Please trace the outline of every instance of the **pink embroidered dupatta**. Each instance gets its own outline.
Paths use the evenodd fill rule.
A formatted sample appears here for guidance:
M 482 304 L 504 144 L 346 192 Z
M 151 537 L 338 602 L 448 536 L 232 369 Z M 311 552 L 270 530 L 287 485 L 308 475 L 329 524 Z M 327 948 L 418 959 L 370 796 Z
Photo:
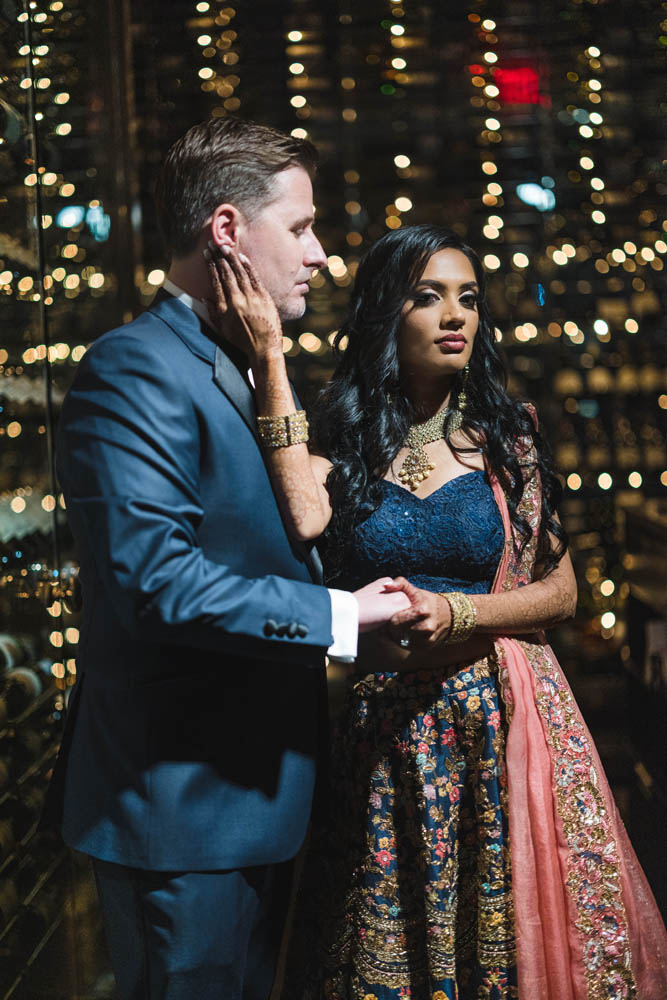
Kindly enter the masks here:
M 510 720 L 506 752 L 509 805 L 509 821 L 516 934 L 519 996 L 523 1000 L 667 1000 L 667 936 L 653 896 L 629 841 L 591 737 L 551 648 L 544 643 L 500 636 L 495 641 L 502 693 Z M 493 490 L 504 522 L 506 543 L 492 592 L 512 589 L 530 582 L 541 509 L 541 493 L 536 468 L 527 450 L 523 462 L 524 492 L 519 511 L 530 523 L 534 535 L 521 557 L 517 558 L 505 495 L 498 481 L 490 474 Z

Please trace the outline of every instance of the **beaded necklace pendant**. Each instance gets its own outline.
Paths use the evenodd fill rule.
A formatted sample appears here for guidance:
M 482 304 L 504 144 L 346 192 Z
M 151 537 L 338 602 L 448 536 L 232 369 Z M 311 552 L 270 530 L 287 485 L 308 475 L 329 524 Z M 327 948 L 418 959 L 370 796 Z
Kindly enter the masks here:
M 445 410 L 436 414 L 428 420 L 421 424 L 410 426 L 404 445 L 410 449 L 396 477 L 406 486 L 413 491 L 417 489 L 420 483 L 426 479 L 435 467 L 425 449 L 425 445 L 445 437 L 445 427 L 449 411 Z

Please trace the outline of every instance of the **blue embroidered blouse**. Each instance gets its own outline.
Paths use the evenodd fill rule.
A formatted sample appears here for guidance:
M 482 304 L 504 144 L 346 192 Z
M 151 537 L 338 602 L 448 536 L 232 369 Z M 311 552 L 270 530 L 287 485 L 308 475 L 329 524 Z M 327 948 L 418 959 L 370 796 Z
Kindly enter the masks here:
M 347 574 L 352 588 L 360 587 L 381 576 L 403 576 L 416 586 L 432 592 L 462 591 L 468 593 L 486 593 L 490 591 L 503 548 L 504 536 L 502 520 L 485 470 L 474 470 L 451 479 L 423 500 L 402 487 L 389 481 L 383 481 L 384 497 L 378 509 L 365 521 L 357 527 Z

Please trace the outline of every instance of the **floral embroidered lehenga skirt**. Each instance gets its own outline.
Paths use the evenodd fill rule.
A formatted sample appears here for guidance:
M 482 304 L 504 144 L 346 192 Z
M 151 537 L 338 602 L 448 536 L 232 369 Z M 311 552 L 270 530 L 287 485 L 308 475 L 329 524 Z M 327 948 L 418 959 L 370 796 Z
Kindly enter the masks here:
M 352 677 L 332 748 L 330 803 L 326 823 L 315 823 L 306 858 L 292 936 L 283 1000 L 391 1000 L 408 997 L 418 1000 L 504 1000 L 518 997 L 507 810 L 507 785 L 504 761 L 506 726 L 493 658 L 485 658 L 465 666 L 449 678 L 437 672 L 369 674 Z
M 519 638 L 496 636 L 493 656 L 464 665 L 451 678 L 437 672 L 357 675 L 352 679 L 333 748 L 328 822 L 314 822 L 292 933 L 283 1000 L 504 1000 L 521 996 L 521 1000 L 664 1000 L 667 996 L 667 936 L 657 906 L 617 811 L 599 756 L 560 666 L 542 635 Z M 488 470 L 505 529 L 506 544 L 491 593 L 515 589 L 532 582 L 541 512 L 541 487 L 532 449 L 517 442 L 525 488 L 517 510 L 532 528 L 532 541 L 524 546 L 515 539 L 502 486 Z

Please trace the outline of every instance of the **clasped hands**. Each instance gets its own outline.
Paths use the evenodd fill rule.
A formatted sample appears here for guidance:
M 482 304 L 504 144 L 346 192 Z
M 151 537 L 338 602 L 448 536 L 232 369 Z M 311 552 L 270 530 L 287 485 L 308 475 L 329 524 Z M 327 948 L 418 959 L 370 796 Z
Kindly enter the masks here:
M 382 628 L 402 647 L 427 649 L 436 646 L 447 637 L 451 624 L 451 609 L 447 600 L 439 595 L 416 587 L 403 577 L 395 578 L 383 577 L 354 592 L 359 604 L 359 632 L 363 633 Z

